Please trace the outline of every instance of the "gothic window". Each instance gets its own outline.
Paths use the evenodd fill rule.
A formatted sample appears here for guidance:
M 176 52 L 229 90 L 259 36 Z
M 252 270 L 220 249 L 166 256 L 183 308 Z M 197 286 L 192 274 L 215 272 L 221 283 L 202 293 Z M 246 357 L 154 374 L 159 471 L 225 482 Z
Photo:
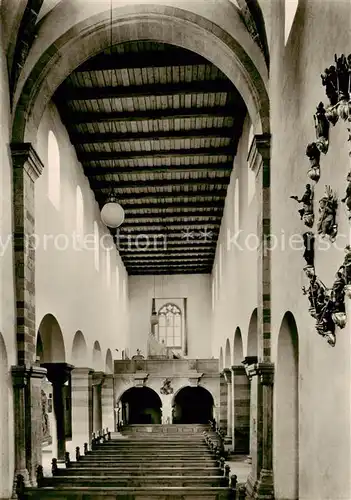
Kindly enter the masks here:
M 83 243 L 84 233 L 84 205 L 82 192 L 80 186 L 77 186 L 76 191 L 76 232 L 78 241 L 81 245 Z
M 175 347 L 179 348 L 182 344 L 182 316 L 181 311 L 175 304 L 168 303 L 161 307 L 158 313 L 159 318 L 158 329 L 158 337 L 159 341 L 164 343 L 168 347 Z
M 240 208 L 239 199 L 239 186 L 238 177 L 235 181 L 234 203 L 234 230 L 236 234 L 240 229 L 240 216 L 239 212 Z

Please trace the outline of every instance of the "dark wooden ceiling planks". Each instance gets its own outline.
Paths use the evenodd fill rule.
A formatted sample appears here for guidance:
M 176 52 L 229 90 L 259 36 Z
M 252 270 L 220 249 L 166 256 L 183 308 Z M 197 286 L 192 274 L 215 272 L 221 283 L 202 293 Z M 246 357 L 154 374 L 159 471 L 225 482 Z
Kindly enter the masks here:
M 54 99 L 101 209 L 112 190 L 117 195 L 126 215 L 124 224 L 114 233 L 116 243 L 129 275 L 188 273 L 211 273 L 227 190 L 246 109 L 237 90 L 220 70 L 199 55 L 177 47 L 148 41 L 139 41 L 117 45 L 87 61 L 75 70 L 59 87 Z

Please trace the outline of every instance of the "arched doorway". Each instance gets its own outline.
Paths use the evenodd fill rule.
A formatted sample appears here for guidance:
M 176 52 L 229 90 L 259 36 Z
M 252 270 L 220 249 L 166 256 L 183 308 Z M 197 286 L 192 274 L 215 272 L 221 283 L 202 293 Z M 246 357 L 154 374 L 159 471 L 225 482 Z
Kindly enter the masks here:
M 276 371 L 274 389 L 274 474 L 276 498 L 283 498 L 289 500 L 295 500 L 299 498 L 299 418 L 298 411 L 299 407 L 298 380 L 299 351 L 297 326 L 293 314 L 287 311 L 280 326 L 278 341 Z
M 122 419 L 125 424 L 161 424 L 162 404 L 161 399 L 155 391 L 147 387 L 133 387 L 124 392 L 120 400 L 122 408 Z
M 179 392 L 175 395 L 173 405 L 173 423 L 188 424 L 208 424 L 209 420 L 212 420 L 213 416 L 213 411 L 214 401 L 210 392 L 206 389 L 202 387 L 192 387 L 188 386 L 179 390 Z

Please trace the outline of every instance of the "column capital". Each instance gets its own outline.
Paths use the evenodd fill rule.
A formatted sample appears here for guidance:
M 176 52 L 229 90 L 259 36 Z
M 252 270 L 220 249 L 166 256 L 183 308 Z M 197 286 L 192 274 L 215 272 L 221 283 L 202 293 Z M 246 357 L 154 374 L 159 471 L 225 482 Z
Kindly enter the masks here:
M 257 367 L 257 371 L 262 385 L 273 385 L 274 383 L 274 364 L 269 362 L 261 362 L 263 363 L 258 363 Z
M 67 381 L 71 372 L 74 368 L 74 366 L 64 362 L 60 362 L 58 363 L 45 363 L 41 364 L 41 367 L 46 368 L 47 372 L 47 377 L 50 382 L 55 385 L 64 385 Z
M 25 169 L 28 174 L 34 182 L 39 176 L 40 176 L 43 170 L 44 166 L 38 155 L 34 149 L 31 143 L 10 143 L 13 165 L 13 169 Z
M 30 378 L 39 378 L 39 379 L 43 378 L 47 375 L 47 371 L 44 367 L 38 366 L 27 367 L 24 365 L 16 365 L 11 367 L 12 378 L 14 387 L 22 388 L 26 386 Z
M 228 385 L 229 384 L 230 384 L 232 380 L 232 372 L 230 368 L 224 368 L 223 370 L 223 374 L 225 379 Z
M 102 385 L 104 381 L 106 376 L 104 372 L 100 371 L 94 371 L 93 373 L 93 377 L 92 382 L 93 386 L 98 385 Z
M 231 368 L 232 374 L 235 375 L 240 375 L 245 374 L 246 376 L 246 371 L 244 366 L 242 365 L 232 365 Z
M 270 160 L 271 135 L 269 134 L 259 134 L 255 135 L 253 143 L 259 153 L 264 161 Z
M 94 372 L 95 371 L 91 368 L 85 367 L 74 367 L 71 373 L 72 376 L 78 376 L 82 377 L 92 375 Z

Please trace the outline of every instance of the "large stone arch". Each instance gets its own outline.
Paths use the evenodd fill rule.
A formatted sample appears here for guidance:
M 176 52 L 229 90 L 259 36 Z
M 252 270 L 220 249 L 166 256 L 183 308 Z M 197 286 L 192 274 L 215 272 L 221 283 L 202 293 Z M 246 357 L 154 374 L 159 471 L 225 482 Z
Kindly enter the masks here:
M 160 424 L 162 420 L 162 401 L 158 393 L 153 389 L 147 386 L 138 387 L 133 386 L 124 391 L 119 398 L 118 402 L 121 406 L 122 416 L 123 423 L 134 424 L 143 424 L 147 423 Z
M 298 331 L 294 316 L 291 312 L 287 312 L 284 316 L 279 330 L 274 390 L 274 425 L 273 454 L 275 491 L 278 498 L 285 498 L 289 500 L 294 500 L 299 497 L 299 371 L 299 346 Z
M 87 344 L 85 338 L 82 332 L 79 329 L 75 334 L 73 341 L 72 348 L 72 363 L 77 367 L 82 367 L 87 366 L 88 361 L 87 358 L 87 351 L 88 353 Z
M 11 475 L 10 470 L 10 463 L 9 459 L 10 455 L 10 443 L 9 438 L 10 434 L 9 429 L 9 392 L 10 382 L 8 362 L 6 347 L 3 337 L 0 332 L 0 402 L 1 400 L 0 409 L 0 441 L 1 445 L 0 460 L 0 498 L 9 498 L 11 495 L 10 486 L 11 488 L 10 479 Z
M 58 321 L 55 316 L 50 313 L 44 316 L 41 321 L 38 328 L 36 349 L 37 357 L 40 363 L 59 363 L 66 362 L 66 356 L 64 338 L 61 328 Z
M 182 7 L 162 5 L 129 5 L 121 6 L 113 8 L 113 27 L 112 44 L 145 39 L 176 45 L 194 51 L 216 65 L 233 83 L 241 95 L 247 107 L 256 134 L 269 133 L 269 100 L 267 90 L 268 74 L 263 55 L 253 41 L 240 17 L 239 11 L 226 1 L 212 2 L 210 8 L 199 2 L 188 2 L 186 11 L 182 2 L 173 0 Z M 34 142 L 39 124 L 44 110 L 57 88 L 75 68 L 110 45 L 110 13 L 107 2 L 99 2 L 99 8 L 81 8 L 78 14 L 79 5 L 72 6 L 69 0 L 62 2 L 44 18 L 37 38 L 30 52 L 19 80 L 14 98 L 15 107 L 12 132 L 12 142 Z

